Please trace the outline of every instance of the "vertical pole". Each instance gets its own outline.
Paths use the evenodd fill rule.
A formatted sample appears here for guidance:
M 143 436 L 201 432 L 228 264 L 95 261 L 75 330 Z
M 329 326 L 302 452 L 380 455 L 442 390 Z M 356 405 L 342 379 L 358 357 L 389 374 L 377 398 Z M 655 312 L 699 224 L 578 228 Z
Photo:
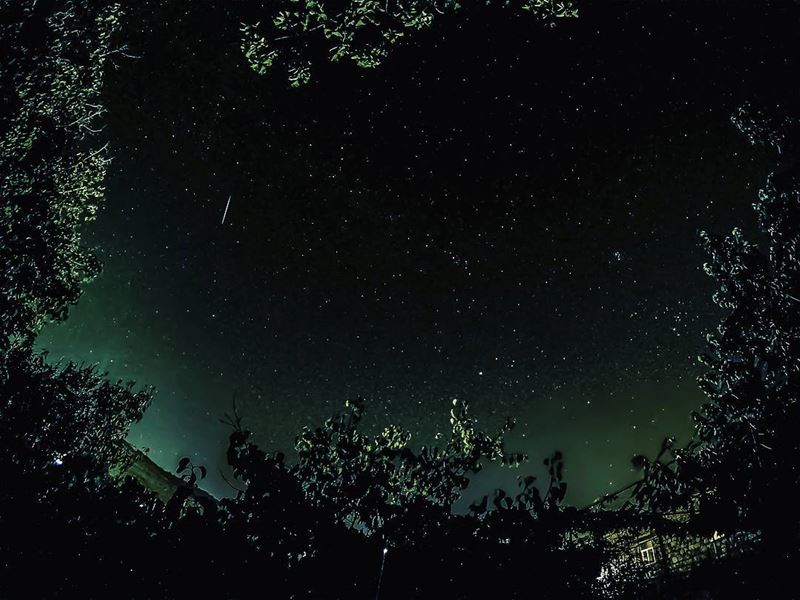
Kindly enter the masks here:
M 380 596 L 382 579 L 386 558 L 388 552 L 388 548 L 384 547 L 382 553 L 382 559 L 380 568 L 378 581 L 375 599 L 379 600 Z

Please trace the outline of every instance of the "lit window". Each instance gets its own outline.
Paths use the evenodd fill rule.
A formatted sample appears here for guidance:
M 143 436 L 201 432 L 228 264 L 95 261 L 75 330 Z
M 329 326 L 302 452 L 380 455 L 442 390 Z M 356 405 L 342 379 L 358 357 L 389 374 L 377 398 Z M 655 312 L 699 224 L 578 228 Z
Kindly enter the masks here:
M 654 564 L 656 561 L 656 550 L 652 539 L 643 542 L 640 546 L 640 550 L 642 561 L 646 564 Z

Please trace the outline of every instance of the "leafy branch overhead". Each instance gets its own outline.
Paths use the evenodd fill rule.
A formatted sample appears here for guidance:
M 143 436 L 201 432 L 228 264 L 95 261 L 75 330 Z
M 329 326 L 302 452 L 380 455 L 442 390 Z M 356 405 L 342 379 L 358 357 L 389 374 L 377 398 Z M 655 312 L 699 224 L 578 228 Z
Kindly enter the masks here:
M 394 45 L 410 37 L 416 32 L 431 27 L 436 16 L 457 12 L 463 6 L 455 0 L 281 0 L 260 22 L 243 24 L 241 31 L 241 48 L 250 67 L 259 74 L 266 74 L 278 66 L 286 70 L 288 81 L 293 88 L 309 83 L 315 59 L 323 52 L 332 63 L 348 59 L 363 68 L 376 68 L 386 59 Z M 552 22 L 556 19 L 577 17 L 578 12 L 572 0 L 502 0 L 501 4 L 532 15 L 543 22 Z

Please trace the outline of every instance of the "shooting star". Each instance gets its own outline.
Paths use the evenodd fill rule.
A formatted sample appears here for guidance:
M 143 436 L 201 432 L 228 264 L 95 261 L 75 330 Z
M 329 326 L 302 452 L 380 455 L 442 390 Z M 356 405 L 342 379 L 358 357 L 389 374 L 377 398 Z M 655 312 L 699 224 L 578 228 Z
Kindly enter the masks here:
M 222 219 L 221 224 L 224 224 L 225 219 L 229 208 L 232 196 L 229 196 L 226 205 Z

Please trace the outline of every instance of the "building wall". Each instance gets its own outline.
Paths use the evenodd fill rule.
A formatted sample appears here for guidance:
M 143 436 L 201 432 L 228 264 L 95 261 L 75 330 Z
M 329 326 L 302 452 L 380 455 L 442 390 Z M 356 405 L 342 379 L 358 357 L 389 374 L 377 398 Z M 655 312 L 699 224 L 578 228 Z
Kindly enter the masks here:
M 120 461 L 109 469 L 110 474 L 117 479 L 128 477 L 132 477 L 147 489 L 155 493 L 162 502 L 166 504 L 172 497 L 178 488 L 187 485 L 182 479 L 160 467 L 145 454 L 125 441 L 121 451 L 122 457 Z M 209 496 L 204 491 L 198 490 L 203 496 Z

